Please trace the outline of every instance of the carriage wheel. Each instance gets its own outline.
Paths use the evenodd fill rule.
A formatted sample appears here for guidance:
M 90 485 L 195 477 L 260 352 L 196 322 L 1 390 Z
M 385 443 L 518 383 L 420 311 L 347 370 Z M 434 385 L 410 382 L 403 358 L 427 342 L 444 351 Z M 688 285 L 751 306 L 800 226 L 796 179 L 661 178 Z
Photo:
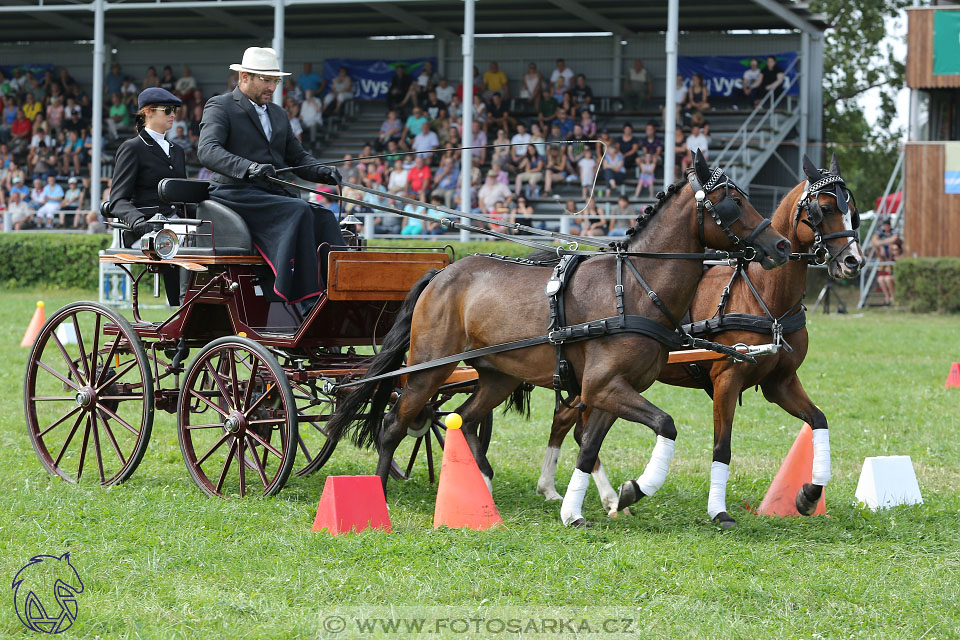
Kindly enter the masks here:
M 154 410 L 153 382 L 147 357 L 139 338 L 127 320 L 114 310 L 94 302 L 78 302 L 67 305 L 53 314 L 41 330 L 33 346 L 28 360 L 24 385 L 25 416 L 32 445 L 46 470 L 70 482 L 79 482 L 86 466 L 95 465 L 99 483 L 104 486 L 121 483 L 133 474 L 143 457 L 151 434 Z
M 446 390 L 441 389 L 428 404 L 430 417 L 424 425 L 415 430 L 408 431 L 408 436 L 416 438 L 405 467 L 401 466 L 395 458 L 392 462 L 390 470 L 391 477 L 401 480 L 409 480 L 420 450 L 424 448 L 428 471 L 429 482 L 434 483 L 436 477 L 433 451 L 434 445 L 442 451 L 445 440 L 444 435 L 446 430 L 445 419 L 454 410 L 442 408 L 455 394 L 464 392 L 461 384 L 459 388 Z M 489 412 L 480 422 L 478 426 L 478 434 L 482 449 L 485 453 L 488 448 L 492 431 L 493 413 Z
M 302 457 L 303 463 L 295 472 L 297 476 L 306 476 L 320 469 L 329 459 L 336 447 L 336 442 L 329 440 L 326 423 L 334 412 L 335 403 L 334 396 L 327 388 L 336 382 L 330 378 L 313 379 L 308 383 L 292 383 L 293 392 L 298 408 L 298 432 L 297 443 L 298 455 Z
M 219 497 L 260 492 L 264 495 L 274 495 L 284 486 L 294 464 L 297 438 L 297 413 L 293 395 L 284 371 L 274 356 L 264 347 L 248 338 L 228 336 L 209 343 L 200 351 L 186 373 L 178 402 L 178 435 L 185 463 L 194 481 L 208 495 Z

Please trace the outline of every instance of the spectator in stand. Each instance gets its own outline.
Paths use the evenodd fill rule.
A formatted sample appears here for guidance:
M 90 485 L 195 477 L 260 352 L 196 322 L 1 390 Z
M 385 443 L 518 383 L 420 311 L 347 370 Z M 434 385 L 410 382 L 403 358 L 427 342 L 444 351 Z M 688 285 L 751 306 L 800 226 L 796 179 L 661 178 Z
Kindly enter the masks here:
M 321 75 L 314 72 L 311 62 L 305 62 L 303 66 L 303 72 L 297 77 L 297 84 L 304 92 L 305 95 L 308 90 L 312 91 L 315 96 L 321 94 L 326 85 Z
M 175 91 L 177 79 L 173 75 L 172 68 L 168 65 L 163 68 L 160 80 L 160 87 L 170 92 Z
M 422 106 L 423 109 L 428 119 L 432 122 L 438 119 L 441 110 L 447 110 L 447 105 L 438 99 L 436 91 L 432 89 L 427 92 L 427 98 Z
M 691 161 L 697 150 L 700 150 L 706 159 L 709 154 L 709 143 L 708 139 L 702 132 L 698 125 L 691 125 L 691 133 L 686 140 L 686 148 L 690 155 Z
M 25 201 L 22 193 L 19 190 L 11 192 L 5 214 L 10 217 L 13 230 L 18 231 L 23 230 L 32 226 L 34 219 L 34 209 Z
M 32 125 L 31 120 L 27 119 L 22 109 L 17 110 L 16 118 L 13 123 L 10 132 L 11 138 L 10 147 L 14 154 L 18 154 L 28 147 L 32 134 Z
M 49 125 L 52 130 L 59 130 L 63 125 L 65 117 L 65 108 L 63 100 L 61 96 L 51 96 L 46 109 L 46 119 Z
M 523 76 L 520 94 L 520 98 L 528 100 L 534 111 L 539 111 L 541 101 L 543 98 L 543 91 L 544 79 L 542 73 L 538 71 L 535 63 L 531 62 L 528 66 L 528 72 Z
M 111 103 L 108 112 L 108 118 L 106 119 L 108 134 L 111 139 L 117 139 L 119 136 L 119 129 L 129 127 L 130 123 L 130 116 L 128 108 L 122 101 L 119 93 L 114 92 L 111 96 Z
M 561 76 L 551 83 L 551 95 L 560 103 L 568 93 L 568 85 L 566 80 Z
M 408 172 L 404 167 L 402 158 L 396 158 L 393 163 L 393 168 L 389 176 L 387 187 L 389 193 L 397 195 L 405 195 L 407 190 Z
M 66 132 L 74 131 L 80 133 L 84 128 L 84 123 L 80 119 L 80 114 L 77 112 L 73 112 L 70 117 L 63 122 L 62 130 Z
M 438 74 L 434 71 L 432 62 L 428 60 L 423 63 L 423 68 L 414 80 L 410 89 L 410 97 L 415 105 L 422 104 L 426 99 L 428 92 L 436 86 L 439 80 Z
M 149 65 L 146 75 L 141 84 L 141 90 L 153 87 L 160 87 L 160 79 L 157 74 L 155 67 Z
M 546 131 L 551 130 L 553 122 L 556 120 L 559 108 L 559 102 L 551 95 L 541 96 L 537 105 L 538 117 L 538 121 L 542 129 Z
M 682 176 L 684 171 L 692 165 L 692 158 L 687 149 L 686 136 L 682 127 L 678 126 L 675 131 L 675 138 L 674 142 L 675 150 L 675 167 L 680 169 L 680 176 Z M 666 180 L 668 183 L 672 180 Z
M 552 72 L 550 78 L 551 85 L 556 85 L 558 79 L 562 78 L 564 82 L 563 86 L 567 87 L 572 86 L 572 82 L 574 77 L 574 71 L 566 66 L 564 59 L 557 59 L 555 68 Z
M 626 172 L 624 164 L 624 158 L 617 144 L 609 147 L 603 158 L 602 170 L 603 172 L 603 183 L 607 188 L 603 190 L 605 196 L 612 194 L 618 187 L 622 187 L 626 179 Z
M 594 137 L 597 132 L 597 127 L 596 122 L 593 118 L 592 113 L 588 110 L 584 110 L 580 112 L 580 119 L 579 123 L 585 137 L 590 138 Z
M 354 158 L 353 154 L 348 153 L 344 155 L 343 162 L 338 166 L 341 176 L 342 182 L 354 183 L 355 184 L 360 182 L 360 169 L 359 165 L 354 164 Z
M 65 92 L 70 86 L 76 84 L 75 80 L 69 73 L 66 67 L 60 67 L 58 77 L 58 81 L 61 87 Z
M 4 141 L 9 137 L 9 133 L 15 120 L 16 120 L 19 109 L 13 98 L 8 96 L 4 100 L 4 104 L 2 124 L 0 127 L 0 141 Z
M 37 115 L 43 113 L 43 105 L 40 101 L 36 99 L 33 92 L 28 92 L 21 106 L 26 116 L 31 122 L 35 119 Z
M 507 134 L 506 129 L 500 127 L 497 131 L 496 137 L 492 143 L 491 158 L 491 163 L 497 163 L 501 166 L 505 166 L 510 162 L 511 154 L 510 139 Z
M 175 119 L 170 130 L 167 134 L 167 139 L 171 141 L 181 135 L 177 128 L 182 126 L 184 136 L 189 125 L 186 120 L 187 114 L 187 109 L 182 106 L 175 111 Z
M 526 130 L 526 126 L 522 123 L 518 123 L 516 128 L 517 132 L 511 139 L 511 155 L 512 163 L 515 167 L 519 167 L 520 162 L 527 151 L 526 147 L 531 142 L 531 135 Z
M 638 139 L 633 136 L 633 130 L 631 124 L 625 123 L 623 127 L 623 133 L 616 143 L 619 150 L 623 157 L 623 167 L 625 172 L 630 173 L 636 168 L 640 146 Z
M 530 143 L 536 147 L 538 154 L 542 157 L 546 158 L 546 141 L 543 135 L 543 131 L 538 124 L 535 122 L 531 124 Z
M 569 162 L 566 156 L 566 151 L 563 145 L 550 145 L 547 155 L 544 194 L 546 196 L 553 196 L 552 189 L 555 182 L 564 182 L 570 172 Z
M 399 144 L 394 140 L 390 140 L 387 145 L 385 161 L 388 165 L 392 166 L 395 161 L 404 157 L 401 153 Z
M 478 193 L 478 202 L 481 214 L 487 215 L 491 212 L 498 201 L 508 203 L 512 201 L 513 195 L 507 186 L 498 181 L 498 174 L 491 170 L 487 175 L 486 182 L 480 189 Z
M 459 190 L 460 166 L 451 156 L 444 159 L 439 170 L 435 175 L 433 179 L 433 196 L 441 198 L 444 205 L 448 208 L 452 208 L 454 198 Z
M 121 66 L 117 63 L 112 63 L 110 67 L 110 72 L 104 76 L 104 89 L 105 95 L 111 95 L 115 93 L 121 93 L 123 84 L 123 77 L 121 73 Z
M 509 187 L 510 185 L 510 181 L 509 174 L 504 170 L 502 165 L 498 162 L 492 162 L 489 172 L 496 174 L 497 178 L 497 182 Z
M 172 131 L 176 131 L 176 136 L 171 138 L 171 142 L 181 148 L 184 152 L 185 158 L 195 157 L 196 153 L 196 147 L 191 141 L 185 128 L 184 124 L 179 124 L 174 126 Z
M 492 102 L 488 111 L 488 118 L 487 127 L 493 127 L 504 128 L 509 132 L 516 122 L 510 115 L 506 105 L 500 93 L 495 93 L 492 98 Z
M 428 124 L 428 120 L 423 114 L 420 108 L 415 106 L 411 114 L 407 119 L 401 137 L 400 146 L 405 150 L 409 151 L 413 137 L 422 131 L 423 124 Z
M 590 145 L 586 145 L 583 149 L 583 154 L 576 163 L 580 177 L 580 182 L 582 190 L 582 198 L 587 199 L 588 195 L 588 191 L 592 191 L 595 181 L 597 165 L 596 161 L 593 156 L 593 150 Z
M 323 118 L 322 114 L 323 108 L 320 99 L 316 97 L 315 93 L 311 88 L 304 90 L 304 98 L 300 106 L 300 120 L 303 128 L 310 131 L 310 141 L 315 143 L 317 131 L 323 124 Z
M 702 75 L 696 72 L 692 77 L 691 83 L 687 93 L 687 97 L 684 108 L 690 111 L 697 111 L 704 112 L 710 109 L 709 98 L 709 90 L 705 83 Z
M 283 86 L 283 91 L 284 103 L 288 100 L 292 101 L 299 106 L 303 101 L 304 97 L 304 93 L 302 89 L 294 83 L 293 77 L 288 77 L 284 79 Z
M 878 270 L 876 276 L 877 284 L 881 291 L 884 297 L 884 305 L 890 305 L 894 303 L 895 286 L 894 275 L 894 266 L 887 266 Z M 887 245 L 889 252 L 886 261 L 895 262 L 902 256 L 902 243 L 899 239 Z
M 595 107 L 593 103 L 593 94 L 592 90 L 586 83 L 585 74 L 579 74 L 576 78 L 576 82 L 574 86 L 570 91 L 573 100 L 576 113 L 579 113 L 584 110 L 594 111 Z
M 617 144 L 610 134 L 608 129 L 605 128 L 600 131 L 595 148 L 595 156 L 599 162 L 603 155 L 610 152 Z
M 759 67 L 759 60 L 755 57 L 750 59 L 749 66 L 745 71 L 742 78 L 742 98 L 745 105 L 752 109 L 755 105 L 759 89 L 763 82 L 763 75 Z
M 533 217 L 535 210 L 526 197 L 521 195 L 517 199 L 515 208 L 511 209 L 509 221 L 510 220 L 511 224 L 516 223 L 530 227 L 544 228 L 544 223 L 536 224 Z
M 656 124 L 653 122 L 648 122 L 645 129 L 645 134 L 640 143 L 640 148 L 642 153 L 651 155 L 657 164 L 662 163 L 663 140 L 656 135 Z
M 774 56 L 767 56 L 765 65 L 761 71 L 762 79 L 761 83 L 762 94 L 758 94 L 755 102 L 755 106 L 759 104 L 767 95 L 774 93 L 777 89 L 783 85 L 785 76 L 783 70 L 778 64 Z M 771 99 L 776 100 L 775 95 Z
M 37 217 L 38 225 L 41 225 L 48 229 L 53 228 L 53 218 L 58 215 L 60 210 L 60 204 L 64 197 L 64 190 L 56 183 L 56 176 L 51 174 L 47 178 L 47 184 L 43 186 L 37 199 L 39 206 L 37 210 Z M 38 179 L 34 181 L 34 190 L 36 191 L 38 183 L 42 182 Z
M 539 183 L 544 180 L 545 161 L 534 144 L 529 144 L 526 148 L 526 152 L 520 160 L 518 168 L 518 173 L 515 180 L 515 195 L 520 196 L 521 186 L 525 184 L 524 188 L 528 197 L 535 198 L 539 198 Z
M 499 93 L 503 99 L 509 98 L 509 89 L 507 76 L 503 71 L 499 69 L 498 62 L 490 62 L 489 69 L 483 76 L 483 90 L 482 97 L 486 100 L 490 100 L 495 93 Z
M 338 75 L 331 80 L 330 85 L 330 91 L 324 98 L 323 102 L 325 114 L 335 113 L 338 115 L 342 114 L 343 105 L 348 101 L 353 99 L 353 80 L 347 73 L 346 67 L 341 66 L 338 71 Z M 335 108 L 330 108 L 336 100 Z
M 203 105 L 194 105 L 188 127 L 187 134 L 192 147 L 195 153 L 198 147 L 200 132 L 200 124 L 202 120 Z
M 450 105 L 456 94 L 455 88 L 450 85 L 446 77 L 441 77 L 435 89 L 438 99 L 445 104 Z
M 487 146 L 488 144 L 488 138 L 487 134 L 481 127 L 479 122 L 474 121 L 472 124 L 472 146 L 483 147 L 485 148 L 471 150 L 473 157 L 477 159 L 478 164 L 482 165 L 486 163 L 488 152 Z M 451 144 L 447 146 L 455 146 Z
M 654 195 L 655 170 L 658 163 L 650 153 L 645 153 L 638 166 L 639 172 L 639 176 L 637 186 L 634 193 L 634 198 L 638 198 L 643 188 L 646 187 L 649 189 L 649 197 L 653 199 Z
M 647 100 L 652 96 L 652 82 L 648 70 L 644 67 L 644 63 L 640 59 L 636 59 L 632 68 L 628 70 L 628 73 L 623 85 L 625 105 L 628 110 L 634 111 L 642 109 Z
M 579 124 L 575 124 L 573 133 L 567 138 L 569 142 L 567 146 L 567 155 L 572 167 L 576 167 L 579 161 L 583 156 L 584 149 L 588 144 L 585 137 L 582 133 L 582 129 Z
M 636 216 L 635 208 L 629 202 L 625 195 L 621 195 L 618 199 L 617 204 L 610 210 L 611 224 L 610 236 L 625 236 L 627 231 L 632 225 Z
M 80 185 L 77 177 L 70 177 L 68 181 L 68 187 L 60 204 L 60 209 L 59 224 L 61 228 L 66 228 L 66 223 L 65 218 L 67 213 L 73 215 L 72 229 L 77 229 L 82 228 L 85 223 L 85 216 L 80 214 L 78 210 L 83 199 L 84 191 Z
M 406 195 L 419 200 L 425 201 L 432 185 L 432 173 L 427 159 L 419 155 L 415 158 L 414 165 L 407 173 Z
M 891 260 L 891 247 L 896 243 L 902 243 L 899 234 L 893 231 L 891 219 L 888 217 L 881 221 L 880 229 L 871 240 L 871 245 L 879 257 L 884 260 Z
M 180 95 L 182 99 L 192 92 L 198 90 L 198 84 L 196 80 L 192 75 L 192 70 L 188 67 L 184 67 L 181 77 L 176 82 L 174 88 L 176 93 Z
M 682 108 L 687 99 L 687 91 L 684 85 L 684 79 L 682 75 L 678 74 L 676 78 L 675 97 L 675 101 L 676 123 L 682 123 Z M 665 104 L 663 114 L 663 121 L 666 122 L 666 110 L 667 106 Z
M 64 175 L 68 174 L 79 175 L 81 162 L 84 156 L 83 141 L 77 131 L 69 131 L 67 135 L 67 141 L 61 146 L 60 157 L 61 162 L 60 169 L 60 173 Z
M 564 139 L 570 139 L 574 134 L 575 128 L 579 126 L 571 116 L 569 111 L 561 107 L 557 112 L 557 116 L 554 123 L 560 128 L 560 132 Z M 581 125 L 580 130 L 581 137 L 583 132 Z
M 404 65 L 398 65 L 394 76 L 391 80 L 387 95 L 387 105 L 389 110 L 395 110 L 402 106 L 407 102 L 406 98 L 412 83 L 412 78 L 407 74 Z
M 386 149 L 388 144 L 391 140 L 399 142 L 404 132 L 404 126 L 397 117 L 396 111 L 391 109 L 387 114 L 386 120 L 381 124 L 377 140 L 373 147 L 381 153 Z
M 430 127 L 429 123 L 422 123 L 420 133 L 415 136 L 411 144 L 412 150 L 418 152 L 416 158 L 424 160 L 426 164 L 430 164 L 433 154 L 432 152 L 439 147 L 439 140 L 437 135 Z
M 586 236 L 604 236 L 607 232 L 607 223 L 605 217 L 602 212 L 598 207 L 595 200 L 592 198 L 587 200 L 584 208 L 579 214 L 575 220 L 579 235 Z

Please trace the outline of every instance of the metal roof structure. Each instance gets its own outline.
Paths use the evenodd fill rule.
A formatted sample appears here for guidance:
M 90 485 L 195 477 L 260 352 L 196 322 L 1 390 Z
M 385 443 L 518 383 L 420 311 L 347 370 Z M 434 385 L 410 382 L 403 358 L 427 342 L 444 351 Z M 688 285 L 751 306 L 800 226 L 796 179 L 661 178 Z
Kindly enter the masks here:
M 199 39 L 212 40 L 240 36 L 265 37 L 274 32 L 275 0 L 110 0 L 104 3 L 106 37 L 114 42 Z M 462 0 L 369 0 L 362 2 L 346 2 L 342 0 L 284 0 L 286 39 L 337 37 L 406 36 L 430 35 L 458 39 L 463 32 L 464 4 Z M 627 36 L 666 30 L 668 3 L 660 0 L 506 0 L 482 0 L 476 3 L 475 34 L 606 32 Z M 828 27 L 822 15 L 812 13 L 806 3 L 787 0 L 733 0 L 721 1 L 689 0 L 679 4 L 679 22 L 684 31 L 714 30 L 797 29 L 820 32 Z M 0 40 L 28 42 L 66 40 L 85 40 L 93 38 L 95 3 L 78 0 L 3 0 L 0 4 Z

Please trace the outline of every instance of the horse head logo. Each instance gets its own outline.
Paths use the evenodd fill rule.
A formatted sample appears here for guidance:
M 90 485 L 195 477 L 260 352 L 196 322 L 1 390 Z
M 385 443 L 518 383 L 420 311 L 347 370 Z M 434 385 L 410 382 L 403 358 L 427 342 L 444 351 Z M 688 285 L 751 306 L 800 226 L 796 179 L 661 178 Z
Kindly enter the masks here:
M 78 610 L 76 595 L 83 592 L 84 586 L 75 568 L 70 561 L 70 554 L 66 553 L 60 556 L 40 555 L 32 557 L 29 562 L 17 572 L 11 587 L 14 591 L 14 603 L 17 614 L 22 623 L 32 631 L 50 634 L 58 634 L 71 627 L 77 616 Z

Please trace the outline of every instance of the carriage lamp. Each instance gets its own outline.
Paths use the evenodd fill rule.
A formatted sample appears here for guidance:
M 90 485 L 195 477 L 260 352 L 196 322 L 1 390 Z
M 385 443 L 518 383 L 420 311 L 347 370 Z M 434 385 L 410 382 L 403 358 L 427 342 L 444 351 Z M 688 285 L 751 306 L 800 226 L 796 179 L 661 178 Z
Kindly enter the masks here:
M 155 260 L 171 259 L 175 257 L 178 251 L 180 243 L 177 234 L 173 231 L 169 229 L 161 229 L 161 230 L 149 232 L 143 236 L 140 241 L 140 246 L 141 252 L 149 258 Z

